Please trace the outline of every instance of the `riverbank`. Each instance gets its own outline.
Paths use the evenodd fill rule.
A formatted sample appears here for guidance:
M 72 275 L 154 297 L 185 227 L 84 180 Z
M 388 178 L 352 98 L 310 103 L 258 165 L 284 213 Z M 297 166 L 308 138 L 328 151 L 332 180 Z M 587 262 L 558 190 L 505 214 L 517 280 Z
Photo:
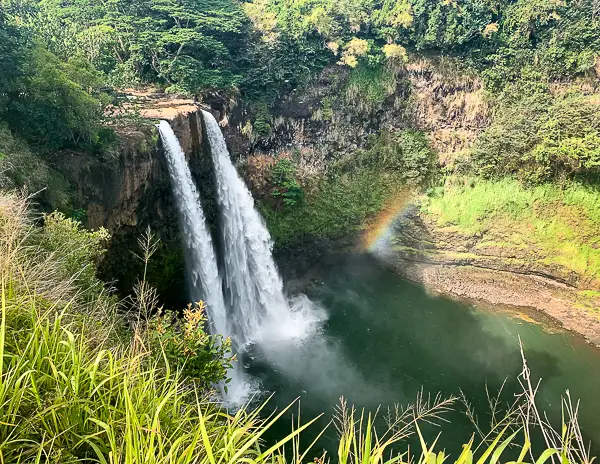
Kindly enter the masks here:
M 507 214 L 508 205 L 500 206 L 501 195 L 496 193 L 493 197 L 496 209 L 488 204 L 481 208 L 482 214 L 473 213 L 471 218 L 465 218 L 465 211 L 477 211 L 472 205 L 476 200 L 485 204 L 485 193 L 476 191 L 461 191 L 461 199 L 423 198 L 407 206 L 393 222 L 387 235 L 382 236 L 372 251 L 407 279 L 421 283 L 433 291 L 456 297 L 519 308 L 531 308 L 544 313 L 559 322 L 564 328 L 584 336 L 588 342 L 600 347 L 600 293 L 597 288 L 595 248 L 590 250 L 578 249 L 570 251 L 558 246 L 551 248 L 549 240 L 558 242 L 568 240 L 568 245 L 577 247 L 578 239 L 575 234 L 588 243 L 595 243 L 591 221 L 578 204 L 568 204 L 568 198 L 561 202 L 548 193 L 545 198 L 535 198 L 528 211 L 518 212 L 520 192 L 511 192 L 509 206 L 514 209 Z M 455 217 L 447 217 L 450 209 Z M 572 229 L 568 237 L 567 225 Z M 458 194 L 453 190 L 447 195 Z

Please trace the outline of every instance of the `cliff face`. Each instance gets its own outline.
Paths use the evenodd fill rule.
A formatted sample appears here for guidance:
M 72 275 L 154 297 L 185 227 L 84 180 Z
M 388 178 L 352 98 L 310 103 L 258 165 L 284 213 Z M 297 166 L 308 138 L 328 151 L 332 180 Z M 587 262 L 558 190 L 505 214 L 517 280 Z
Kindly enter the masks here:
M 484 97 L 482 83 L 476 78 L 462 74 L 448 64 L 423 59 L 412 63 L 405 68 L 385 68 L 382 75 L 357 77 L 346 67 L 334 66 L 326 68 L 306 85 L 304 90 L 295 89 L 277 101 L 270 113 L 217 95 L 204 99 L 223 123 L 223 130 L 231 152 L 236 159 L 294 151 L 308 175 L 325 171 L 329 161 L 367 146 L 370 137 L 386 132 L 395 132 L 410 128 L 422 130 L 429 133 L 433 148 L 439 153 L 440 165 L 451 165 L 471 144 L 477 135 L 489 123 L 490 109 Z
M 589 298 L 589 285 L 576 273 L 558 265 L 548 263 L 546 257 L 535 245 L 509 248 L 496 246 L 506 237 L 495 236 L 489 231 L 484 234 L 468 235 L 461 233 L 451 226 L 442 227 L 415 205 L 411 205 L 393 223 L 387 242 L 377 252 L 381 258 L 393 267 L 398 273 L 411 280 L 425 284 L 430 289 L 448 295 L 495 304 L 534 309 L 544 312 L 562 323 L 565 328 L 582 334 L 588 341 L 600 346 L 600 320 L 593 308 L 598 306 L 597 297 Z
M 89 153 L 62 152 L 56 155 L 54 164 L 67 178 L 75 188 L 75 206 L 87 212 L 87 226 L 92 229 L 104 226 L 111 232 L 112 238 L 100 270 L 101 277 L 114 284 L 121 294 L 129 294 L 141 273 L 142 263 L 134 254 L 140 251 L 138 241 L 148 228 L 162 241 L 150 264 L 150 281 L 169 304 L 180 306 L 187 302 L 183 277 L 183 256 L 179 234 L 177 210 L 172 193 L 170 179 L 162 145 L 157 129 L 149 124 L 134 129 L 122 128 L 118 130 L 119 144 L 114 156 L 102 158 Z M 190 162 L 192 169 L 200 180 L 204 174 L 199 161 L 204 158 L 205 152 L 202 143 L 201 131 L 196 106 L 192 105 L 152 108 L 152 115 L 159 118 L 168 118 Z

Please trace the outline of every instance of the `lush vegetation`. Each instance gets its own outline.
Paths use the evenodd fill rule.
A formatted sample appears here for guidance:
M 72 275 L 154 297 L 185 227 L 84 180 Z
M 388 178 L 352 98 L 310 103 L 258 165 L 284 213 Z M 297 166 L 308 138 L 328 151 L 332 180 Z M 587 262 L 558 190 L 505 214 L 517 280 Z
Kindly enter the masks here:
M 600 107 L 595 96 L 587 96 L 573 90 L 563 95 L 553 95 L 546 84 L 521 84 L 505 92 L 496 109 L 497 116 L 477 140 L 468 163 L 472 165 L 475 172 L 489 178 L 512 176 L 528 184 L 536 184 L 549 181 L 563 182 L 575 178 L 585 179 L 594 182 L 598 180 L 600 161 Z
M 314 422 L 299 423 L 285 438 L 269 444 L 261 438 L 287 410 L 262 418 L 263 406 L 228 413 L 211 400 L 207 384 L 222 379 L 224 370 L 214 365 L 229 366 L 226 352 L 213 349 L 222 343 L 203 333 L 202 306 L 187 309 L 182 323 L 169 324 L 159 313 L 157 318 L 148 312 L 156 301 L 154 292 L 142 277 L 132 298 L 137 311 L 124 319 L 116 301 L 99 286 L 89 286 L 92 273 L 84 277 L 73 268 L 75 261 L 90 270 L 102 252 L 101 244 L 107 232 L 89 233 L 59 215 L 50 216 L 43 227 L 32 224 L 23 198 L 5 194 L 0 197 L 0 414 L 0 458 L 3 462 L 34 463 L 207 463 L 302 463 L 314 457 L 325 463 L 328 457 L 310 446 L 301 449 L 299 435 Z M 522 376 L 523 395 L 506 409 L 498 410 L 488 432 L 478 426 L 481 437 L 472 439 L 453 460 L 458 464 L 483 463 L 495 464 L 513 445 L 518 464 L 530 456 L 541 464 L 554 457 L 566 463 L 590 463 L 578 426 L 574 407 L 566 396 L 564 427 L 559 434 L 543 422 L 535 404 L 535 393 L 526 363 Z M 447 461 L 446 453 L 435 448 L 436 441 L 427 444 L 419 426 L 425 422 L 443 424 L 445 415 L 457 402 L 456 398 L 427 399 L 420 395 L 414 406 L 392 412 L 388 430 L 377 435 L 373 414 L 359 413 L 342 402 L 336 420 L 340 440 L 336 458 L 343 463 L 381 464 L 412 461 L 403 444 L 408 437 L 417 436 L 422 449 L 412 457 L 420 463 Z M 140 240 L 140 258 L 147 264 L 157 246 L 150 233 Z M 540 432 L 546 441 L 544 448 L 532 449 L 532 436 Z
M 396 134 L 386 133 L 371 139 L 365 149 L 342 157 L 329 164 L 326 173 L 297 179 L 301 153 L 296 153 L 275 161 L 271 159 L 261 165 L 257 158 L 251 159 L 251 166 L 246 167 L 246 173 L 256 190 L 268 193 L 260 199 L 262 210 L 277 247 L 283 248 L 295 246 L 311 241 L 337 239 L 349 236 L 361 229 L 367 220 L 381 210 L 391 195 L 403 188 L 425 186 L 430 182 L 435 171 L 435 156 L 424 133 L 415 131 L 406 131 Z
M 201 96 L 217 92 L 224 98 L 236 94 L 248 105 L 253 137 L 268 136 L 272 129 L 271 113 L 278 98 L 310 82 L 311 77 L 327 65 L 350 69 L 346 91 L 357 107 L 366 111 L 379 107 L 394 89 L 408 59 L 421 56 L 448 56 L 460 60 L 462 70 L 480 77 L 495 104 L 495 116 L 491 126 L 480 138 L 470 160 L 475 172 L 485 176 L 514 175 L 530 183 L 594 173 L 598 162 L 598 114 L 596 100 L 576 89 L 557 98 L 554 84 L 577 78 L 593 77 L 597 73 L 600 53 L 600 21 L 596 2 L 567 0 L 517 0 L 442 2 L 435 0 L 307 0 L 248 0 L 240 3 L 229 0 L 195 2 L 172 0 L 115 1 L 79 0 L 1 0 L 0 19 L 0 118 L 16 140 L 28 142 L 35 157 L 43 163 L 45 151 L 71 147 L 103 152 L 115 139 L 107 125 L 106 106 L 117 102 L 111 89 L 151 84 L 170 92 L 181 92 Z M 320 117 L 331 119 L 331 100 L 323 99 Z M 23 184 L 21 173 L 8 171 L 17 184 Z
M 600 224 L 600 191 L 596 188 L 581 184 L 571 184 L 562 189 L 552 184 L 544 184 L 529 189 L 514 180 L 488 181 L 469 179 L 433 191 L 422 206 L 444 227 L 454 227 L 462 233 L 482 237 L 482 244 L 506 249 L 519 250 L 532 261 L 539 260 L 548 265 L 558 265 L 581 276 L 588 285 L 597 285 L 600 274 L 600 260 L 598 228 Z
M 488 2 L 484 1 L 442 2 L 431 0 L 413 0 L 389 1 L 358 0 L 350 2 L 339 2 L 332 0 L 316 0 L 301 2 L 265 0 L 251 2 L 248 11 L 256 24 L 270 40 L 285 40 L 289 34 L 310 43 L 316 35 L 342 64 L 355 67 L 362 61 L 372 62 L 384 59 L 405 59 L 406 50 L 422 53 L 430 52 L 460 56 L 470 66 L 482 72 L 490 88 L 497 89 L 520 77 L 523 68 L 539 70 L 543 78 L 551 79 L 582 74 L 593 70 L 600 47 L 598 36 L 597 5 L 593 2 L 527 0 Z
M 561 79 L 593 72 L 600 47 L 597 7 L 593 1 L 541 0 L 440 2 L 436 0 L 356 0 L 349 2 L 326 0 L 293 1 L 257 0 L 239 3 L 228 0 L 212 0 L 199 3 L 155 0 L 102 2 L 94 0 L 62 2 L 51 0 L 3 0 L 3 58 L 11 67 L 3 67 L 3 81 L 31 71 L 23 69 L 19 64 L 37 62 L 41 68 L 40 57 L 50 53 L 66 65 L 75 58 L 78 68 L 89 66 L 84 89 L 90 88 L 92 70 L 96 70 L 106 83 L 119 86 L 153 82 L 168 90 L 198 93 L 208 89 L 230 91 L 237 87 L 248 99 L 271 99 L 279 92 L 292 89 L 326 64 L 336 63 L 353 68 L 369 67 L 382 63 L 401 65 L 411 53 L 434 53 L 460 57 L 467 66 L 479 71 L 491 89 L 499 89 L 531 70 L 538 72 L 541 79 Z M 33 56 L 24 60 L 23 40 L 32 39 Z M 46 67 L 58 72 L 58 62 L 49 62 Z M 79 81 L 65 69 L 66 77 Z
M 26 202 L 20 197 L 3 194 L 0 198 L 0 255 L 1 277 L 0 352 L 0 459 L 4 462 L 78 462 L 84 460 L 98 462 L 166 462 L 174 456 L 197 456 L 204 449 L 198 424 L 206 418 L 226 436 L 227 422 L 206 399 L 207 385 L 223 380 L 229 363 L 228 344 L 204 332 L 204 307 L 187 308 L 182 324 L 166 326 L 164 317 L 156 310 L 153 290 L 141 279 L 132 298 L 136 311 L 127 317 L 120 303 L 95 276 L 95 268 L 108 234 L 104 229 L 94 232 L 84 231 L 79 224 L 56 213 L 45 217 L 42 226 L 31 223 Z M 241 412 L 237 420 L 250 427 L 257 416 Z M 236 438 L 232 443 L 246 443 L 257 440 L 250 433 Z M 150 257 L 153 246 L 151 242 L 139 252 L 142 259 Z M 184 374 L 193 380 L 183 384 Z

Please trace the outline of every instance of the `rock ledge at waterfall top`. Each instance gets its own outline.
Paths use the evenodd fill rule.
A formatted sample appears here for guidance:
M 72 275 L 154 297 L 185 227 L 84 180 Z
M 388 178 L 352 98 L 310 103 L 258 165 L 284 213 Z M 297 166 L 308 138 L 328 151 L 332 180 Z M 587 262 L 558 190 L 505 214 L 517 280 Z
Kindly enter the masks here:
M 154 120 L 161 119 L 171 121 L 182 115 L 187 115 L 197 111 L 198 107 L 194 100 L 177 95 L 162 93 L 152 89 L 137 90 L 135 89 L 123 89 L 121 92 L 122 97 L 126 100 L 120 107 L 109 110 L 113 115 L 122 115 L 131 112 L 136 112 L 142 118 Z

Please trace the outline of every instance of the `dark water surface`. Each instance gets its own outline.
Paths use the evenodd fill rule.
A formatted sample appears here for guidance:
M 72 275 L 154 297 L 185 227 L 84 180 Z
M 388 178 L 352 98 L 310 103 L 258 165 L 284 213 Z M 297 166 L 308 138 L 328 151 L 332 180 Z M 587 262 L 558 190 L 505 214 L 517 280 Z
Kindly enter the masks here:
M 304 422 L 324 411 L 327 415 L 305 437 L 314 437 L 320 427 L 328 423 L 341 396 L 358 407 L 374 411 L 380 406 L 412 403 L 421 387 L 425 393 L 455 395 L 462 391 L 480 414 L 480 422 L 485 425 L 489 409 L 486 388 L 494 394 L 508 377 L 503 395 L 504 401 L 511 401 L 517 389 L 516 377 L 521 370 L 518 336 L 522 340 L 528 362 L 534 376 L 544 379 L 539 394 L 539 406 L 560 421 L 560 397 L 569 388 L 572 397 L 582 401 L 580 419 L 586 438 L 600 444 L 600 351 L 588 345 L 580 338 L 543 323 L 534 323 L 499 309 L 491 310 L 429 294 L 421 286 L 405 281 L 366 255 L 353 255 L 323 271 L 321 282 L 307 292 L 310 298 L 322 307 L 326 315 L 319 332 L 300 343 L 282 343 L 250 351 L 244 361 L 248 372 L 260 382 L 262 391 L 275 394 L 269 406 L 281 408 L 300 396 Z M 439 449 L 445 448 L 456 457 L 462 443 L 470 439 L 473 428 L 463 413 L 456 412 L 447 417 L 453 421 L 442 428 Z M 335 430 L 332 426 L 319 443 L 318 448 L 335 452 Z M 271 440 L 289 433 L 291 425 L 289 416 L 271 432 Z M 428 430 L 429 440 L 433 440 L 440 430 Z

